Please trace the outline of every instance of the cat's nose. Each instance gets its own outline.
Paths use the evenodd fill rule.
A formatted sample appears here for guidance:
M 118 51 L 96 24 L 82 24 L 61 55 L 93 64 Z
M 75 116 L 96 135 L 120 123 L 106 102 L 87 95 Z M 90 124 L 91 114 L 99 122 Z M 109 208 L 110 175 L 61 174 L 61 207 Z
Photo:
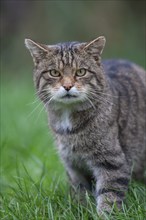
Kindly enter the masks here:
M 63 85 L 64 89 L 67 91 L 68 91 L 74 86 L 71 84 L 65 84 L 67 85 Z

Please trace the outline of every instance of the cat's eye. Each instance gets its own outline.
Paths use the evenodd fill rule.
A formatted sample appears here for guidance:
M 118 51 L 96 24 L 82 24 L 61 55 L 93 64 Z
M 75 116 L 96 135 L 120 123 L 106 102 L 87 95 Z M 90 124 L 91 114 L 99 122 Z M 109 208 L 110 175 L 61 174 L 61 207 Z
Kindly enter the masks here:
M 50 78 L 51 77 L 60 77 L 61 76 L 60 72 L 54 69 L 50 70 L 41 72 L 43 73 L 43 76 L 46 80 Z
M 56 77 L 60 77 L 61 76 L 60 72 L 54 69 L 50 70 L 47 72 L 51 75 L 49 76 Z
M 76 71 L 76 76 L 79 77 L 83 77 L 86 73 L 86 69 L 83 68 Z

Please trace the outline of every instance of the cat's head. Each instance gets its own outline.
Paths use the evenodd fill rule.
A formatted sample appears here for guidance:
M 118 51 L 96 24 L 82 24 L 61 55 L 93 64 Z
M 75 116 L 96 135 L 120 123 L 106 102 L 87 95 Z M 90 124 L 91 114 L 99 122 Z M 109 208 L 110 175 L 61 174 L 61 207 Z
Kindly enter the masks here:
M 92 103 L 96 96 L 96 93 L 102 91 L 104 86 L 104 76 L 103 71 L 101 65 L 101 54 L 105 45 L 105 37 L 100 37 L 88 43 L 71 42 L 67 43 L 61 43 L 54 45 L 46 45 L 35 42 L 29 39 L 25 39 L 25 45 L 29 50 L 32 56 L 34 63 L 34 79 L 38 94 L 42 100 L 46 103 L 59 103 L 69 105 L 79 103 L 87 102 Z

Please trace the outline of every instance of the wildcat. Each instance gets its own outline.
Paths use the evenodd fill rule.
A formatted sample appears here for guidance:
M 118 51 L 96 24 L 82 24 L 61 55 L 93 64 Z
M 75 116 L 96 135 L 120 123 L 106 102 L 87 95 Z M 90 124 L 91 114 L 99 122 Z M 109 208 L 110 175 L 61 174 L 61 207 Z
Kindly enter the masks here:
M 71 42 L 67 43 L 61 43 L 54 45 L 46 45 L 35 42 L 29 39 L 25 39 L 25 45 L 29 50 L 33 58 L 34 64 L 34 82 L 38 95 L 47 109 L 49 124 L 55 137 L 57 148 L 62 159 L 71 185 L 77 194 L 84 195 L 87 190 L 92 190 L 96 199 L 97 209 L 99 213 L 105 211 L 110 212 L 111 206 L 115 203 L 120 208 L 126 192 L 128 188 L 128 184 L 132 174 L 137 179 L 144 180 L 144 173 L 146 146 L 146 134 L 145 136 L 146 126 L 145 118 L 146 110 L 146 74 L 145 70 L 133 63 L 123 60 L 113 60 L 101 61 L 101 56 L 105 43 L 105 37 L 102 36 L 88 43 Z

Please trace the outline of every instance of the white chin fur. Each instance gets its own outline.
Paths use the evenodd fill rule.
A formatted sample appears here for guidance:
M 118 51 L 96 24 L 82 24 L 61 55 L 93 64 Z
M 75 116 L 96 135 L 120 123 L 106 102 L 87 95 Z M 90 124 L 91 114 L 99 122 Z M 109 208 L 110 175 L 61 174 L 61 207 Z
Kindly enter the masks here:
M 54 101 L 66 104 L 69 104 L 78 102 L 82 102 L 83 101 L 83 97 L 82 99 L 80 92 L 74 87 L 73 87 L 68 91 L 67 91 L 61 86 L 54 96 L 53 99 Z M 69 95 L 69 97 L 64 97 L 67 95 Z
M 72 104 L 81 102 L 83 101 L 78 98 L 71 97 L 69 98 L 64 98 L 56 99 L 56 101 L 61 103 L 68 104 Z

